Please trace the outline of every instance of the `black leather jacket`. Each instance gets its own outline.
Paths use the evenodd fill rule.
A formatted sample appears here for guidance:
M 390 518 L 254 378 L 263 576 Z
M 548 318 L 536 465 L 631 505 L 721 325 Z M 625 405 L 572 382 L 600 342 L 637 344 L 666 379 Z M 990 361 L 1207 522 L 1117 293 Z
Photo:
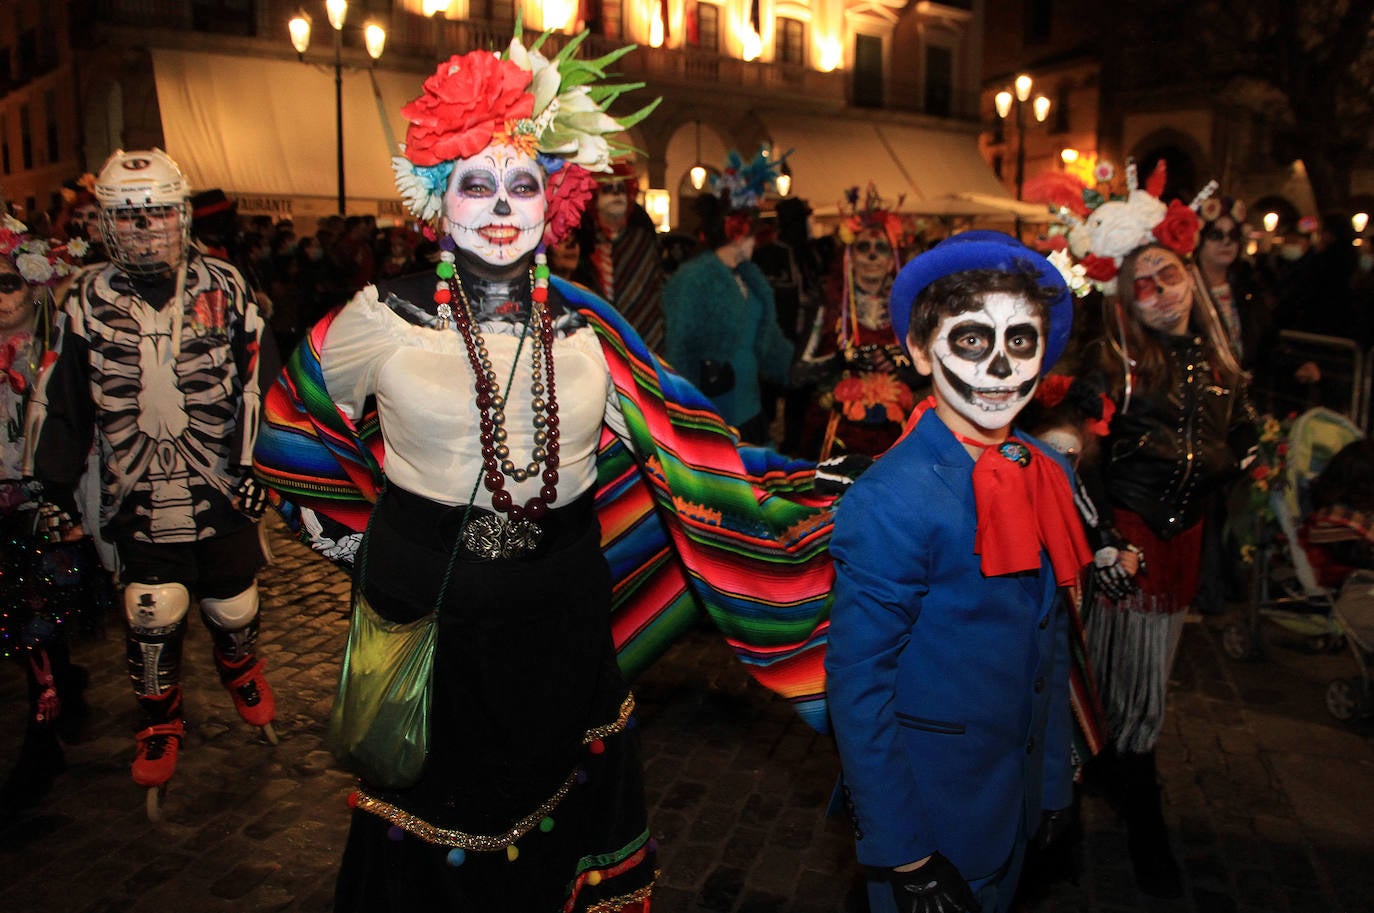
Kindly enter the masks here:
M 1200 336 L 1160 337 L 1172 366 L 1173 384 L 1156 390 L 1134 389 L 1127 411 L 1118 409 L 1104 444 L 1101 468 L 1110 505 L 1136 512 L 1161 539 L 1168 539 L 1197 523 L 1203 516 L 1207 497 L 1237 471 L 1239 461 L 1257 441 L 1256 421 L 1243 387 L 1222 386 L 1207 360 Z

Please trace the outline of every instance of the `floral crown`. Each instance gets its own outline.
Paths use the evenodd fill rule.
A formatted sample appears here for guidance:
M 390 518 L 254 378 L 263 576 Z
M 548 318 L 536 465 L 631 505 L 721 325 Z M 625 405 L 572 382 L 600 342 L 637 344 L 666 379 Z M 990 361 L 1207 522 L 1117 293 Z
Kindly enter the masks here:
M 894 251 L 900 248 L 903 234 L 903 225 L 895 210 L 899 209 L 904 199 L 904 195 L 899 196 L 891 209 L 886 207 L 873 182 L 869 182 L 863 196 L 863 207 L 859 206 L 860 190 L 856 185 L 845 192 L 845 204 L 840 204 L 838 210 L 844 217 L 837 231 L 839 240 L 847 246 L 853 242 L 860 231 L 866 228 L 880 230 L 885 234 Z
M 546 31 L 527 49 L 522 42 L 520 23 L 505 52 L 474 51 L 448 58 L 424 83 L 424 93 L 400 110 L 409 123 L 401 155 L 391 159 L 397 185 L 410 212 L 426 222 L 438 218 L 454 161 L 475 155 L 494 141 L 504 143 L 536 158 L 549 176 L 546 192 L 550 205 L 546 240 L 576 224 L 594 186 L 590 172 L 609 172 L 612 157 L 635 151 L 610 137 L 639 123 L 661 102 L 657 99 L 625 117 L 613 117 L 605 111 L 622 94 L 642 87 L 644 83 L 606 83 L 606 68 L 634 48 L 632 44 L 590 61 L 573 57 L 588 33 L 582 31 L 551 59 L 539 51 L 551 33 Z
M 1063 274 L 1071 289 L 1080 297 L 1095 288 L 1106 294 L 1115 294 L 1117 275 L 1125 256 L 1140 247 L 1153 244 L 1161 246 L 1186 259 L 1197 247 L 1202 223 L 1197 211 L 1218 191 L 1217 181 L 1210 181 L 1189 205 L 1175 200 L 1166 205 L 1160 198 L 1167 178 L 1165 162 L 1160 159 L 1143 188 L 1139 186 L 1134 160 L 1126 162 L 1126 196 L 1107 196 L 1102 190 L 1085 188 L 1082 195 L 1087 214 L 1081 217 L 1068 206 L 1060 206 L 1059 217 L 1067 227 L 1067 252 L 1062 246 L 1048 257 Z M 1094 175 L 1100 186 L 1110 184 L 1115 175 L 1110 163 L 1100 163 Z
M 82 239 L 75 239 L 63 245 L 54 245 L 45 240 L 33 237 L 25 224 L 11 216 L 5 215 L 0 220 L 0 253 L 10 258 L 23 279 L 31 285 L 49 287 L 80 269 L 79 260 L 89 251 L 89 245 Z
M 757 209 L 769 191 L 775 188 L 782 167 L 791 150 L 779 157 L 771 157 L 765 146 L 760 146 L 751 160 L 746 163 L 738 151 L 731 149 L 721 174 L 710 176 L 709 192 L 720 199 L 732 213 Z

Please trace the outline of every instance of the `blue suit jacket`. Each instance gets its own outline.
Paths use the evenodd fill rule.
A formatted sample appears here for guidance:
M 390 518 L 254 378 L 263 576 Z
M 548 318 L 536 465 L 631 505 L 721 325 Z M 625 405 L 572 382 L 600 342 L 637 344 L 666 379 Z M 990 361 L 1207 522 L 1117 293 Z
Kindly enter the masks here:
M 931 409 L 922 417 L 914 431 L 880 458 L 844 495 L 837 510 L 831 551 L 836 567 L 835 595 L 825 666 L 830 710 L 855 819 L 857 855 L 863 864 L 894 868 L 940 851 L 970 880 L 994 875 L 1038 824 L 1041 810 L 1067 807 L 1071 800 L 1068 616 L 1044 553 L 1039 572 L 985 578 L 974 550 L 976 518 L 971 477 L 974 461 Z M 1053 458 L 1068 472 L 1067 463 L 1024 436 L 1039 458 Z

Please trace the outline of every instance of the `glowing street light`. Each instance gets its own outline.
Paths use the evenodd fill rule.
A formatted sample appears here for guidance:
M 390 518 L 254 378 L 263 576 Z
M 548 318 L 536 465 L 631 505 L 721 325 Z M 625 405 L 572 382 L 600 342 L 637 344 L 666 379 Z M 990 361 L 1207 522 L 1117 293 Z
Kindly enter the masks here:
M 326 16 L 334 32 L 334 57 L 336 125 L 337 197 L 338 214 L 342 215 L 346 213 L 343 124 L 342 80 L 342 31 L 347 17 L 348 7 L 347 0 L 325 0 Z M 310 42 L 312 19 L 303 10 L 289 21 L 288 28 L 292 45 L 302 60 Z M 363 27 L 364 46 L 369 56 L 374 62 L 380 58 L 384 50 L 387 35 L 385 29 L 375 22 L 368 22 Z M 446 2 L 440 9 L 448 7 Z

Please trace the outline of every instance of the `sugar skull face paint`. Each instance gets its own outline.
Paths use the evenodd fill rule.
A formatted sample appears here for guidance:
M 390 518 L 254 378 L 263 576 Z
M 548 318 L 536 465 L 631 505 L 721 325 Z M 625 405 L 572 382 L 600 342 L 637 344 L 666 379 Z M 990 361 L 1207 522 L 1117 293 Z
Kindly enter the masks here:
M 980 429 L 999 430 L 1008 426 L 1028 401 L 1037 386 L 1044 353 L 1044 320 L 1023 296 L 996 291 L 983 296 L 984 309 L 944 318 L 934 334 L 929 353 L 934 383 L 942 397 L 954 411 Z
M 885 233 L 877 229 L 864 228 L 856 235 L 850 250 L 854 283 L 860 290 L 876 294 L 884 291 L 885 282 L 894 276 L 894 251 Z
M 446 228 L 458 248 L 493 266 L 507 266 L 534 250 L 542 238 L 547 207 L 542 169 L 533 158 L 505 145 L 493 144 L 471 158 L 456 160 L 444 199 Z
M 1135 262 L 1132 289 L 1132 310 L 1141 323 L 1153 330 L 1176 335 L 1186 332 L 1193 302 L 1193 293 L 1191 280 L 1180 258 L 1165 248 L 1151 247 L 1138 255 Z

